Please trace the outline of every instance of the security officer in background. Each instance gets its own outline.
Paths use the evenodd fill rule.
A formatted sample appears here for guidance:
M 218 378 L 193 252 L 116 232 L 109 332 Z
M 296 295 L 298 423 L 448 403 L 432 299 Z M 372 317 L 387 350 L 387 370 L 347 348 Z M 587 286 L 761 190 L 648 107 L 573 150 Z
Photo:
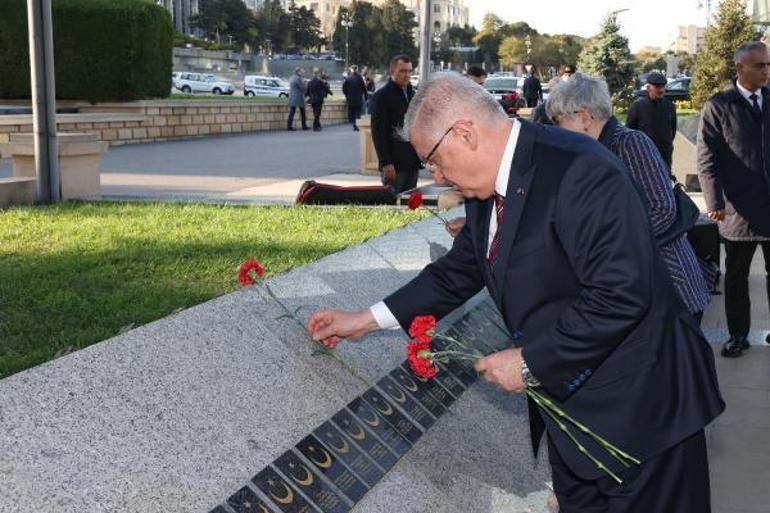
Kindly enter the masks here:
M 666 78 L 663 74 L 654 72 L 649 74 L 647 78 L 647 95 L 639 98 L 632 104 L 628 112 L 626 127 L 642 131 L 652 139 L 670 170 L 672 165 L 673 142 L 677 128 L 677 117 L 674 105 L 665 95 Z

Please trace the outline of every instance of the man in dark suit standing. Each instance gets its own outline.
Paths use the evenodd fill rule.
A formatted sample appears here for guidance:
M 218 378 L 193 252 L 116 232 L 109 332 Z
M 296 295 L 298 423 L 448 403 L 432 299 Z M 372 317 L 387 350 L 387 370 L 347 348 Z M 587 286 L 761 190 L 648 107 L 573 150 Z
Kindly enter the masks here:
M 762 247 L 767 275 L 767 295 L 770 302 L 770 104 L 767 85 L 770 74 L 770 53 L 763 43 L 756 41 L 742 45 L 735 53 L 734 59 L 737 72 L 737 80 L 733 85 L 711 97 L 703 107 L 697 147 L 699 176 L 706 203 L 708 216 L 719 223 L 720 234 L 725 241 L 725 308 L 730 339 L 723 346 L 722 355 L 726 357 L 740 356 L 750 346 L 747 338 L 750 328 L 750 300 L 748 286 L 749 270 L 757 245 Z M 770 343 L 770 334 L 765 341 Z
M 532 108 L 536 107 L 542 101 L 542 87 L 539 80 L 534 73 L 534 67 L 530 65 L 530 70 L 523 83 L 522 90 L 523 96 L 527 103 L 527 107 Z
M 672 166 L 673 141 L 677 131 L 677 119 L 676 110 L 673 104 L 665 95 L 665 87 L 667 83 L 665 76 L 660 73 L 650 73 L 647 78 L 647 94 L 643 97 L 637 99 L 631 106 L 628 113 L 626 125 L 629 128 L 642 131 L 652 139 L 670 171 Z
M 410 80 L 412 69 L 412 63 L 407 55 L 397 55 L 391 61 L 389 69 L 390 78 L 386 85 L 375 92 L 370 103 L 372 138 L 378 158 L 380 171 L 383 185 L 391 185 L 396 193 L 415 188 L 417 184 L 420 163 L 413 147 L 399 137 L 397 132 L 402 128 L 404 117 L 414 93 Z
M 312 107 L 314 119 L 313 122 L 313 131 L 321 131 L 322 129 L 320 122 L 323 104 L 327 96 L 333 94 L 328 84 L 324 79 L 323 73 L 317 68 L 314 72 L 314 77 L 308 84 L 308 91 L 309 101 Z
M 330 310 L 313 313 L 308 326 L 314 338 L 333 348 L 342 338 L 357 338 L 375 329 L 397 326 L 407 329 L 415 315 L 431 314 L 441 318 L 487 286 L 510 331 L 522 333 L 523 346 L 496 352 L 475 362 L 484 379 L 512 393 L 536 387 L 569 414 L 643 463 L 628 468 L 600 454 L 601 449 L 580 432 L 574 435 L 624 481 L 619 485 L 596 467 L 556 425 L 530 402 L 531 441 L 536 449 L 546 428 L 554 487 L 562 511 L 602 513 L 710 513 L 708 462 L 703 428 L 725 408 L 717 386 L 713 354 L 695 321 L 676 297 L 672 283 L 657 252 L 642 202 L 620 161 L 592 139 L 549 127 L 509 118 L 490 94 L 458 74 L 441 74 L 420 87 L 406 117 L 404 131 L 439 181 L 448 180 L 465 198 L 467 221 L 448 254 L 425 268 L 415 279 L 370 309 L 353 312 Z
M 354 65 L 350 68 L 350 73 L 343 84 L 342 91 L 346 98 L 348 109 L 348 120 L 353 126 L 353 131 L 359 131 L 355 121 L 360 118 L 364 103 L 368 97 L 365 83 L 362 77 L 358 72 L 358 67 Z

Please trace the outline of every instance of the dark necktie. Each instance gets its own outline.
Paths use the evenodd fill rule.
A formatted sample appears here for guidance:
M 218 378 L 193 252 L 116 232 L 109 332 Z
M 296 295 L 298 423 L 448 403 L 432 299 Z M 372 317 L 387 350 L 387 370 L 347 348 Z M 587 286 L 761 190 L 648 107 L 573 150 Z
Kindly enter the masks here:
M 495 193 L 494 200 L 495 198 L 495 206 L 497 223 L 497 227 L 489 248 L 488 260 L 490 266 L 494 271 L 494 266 L 498 251 L 499 244 L 502 231 L 502 225 L 504 217 L 504 203 L 505 199 L 504 196 Z
M 748 97 L 751 99 L 752 103 L 752 108 L 753 112 L 756 117 L 761 118 L 761 113 L 762 115 L 761 109 L 758 102 L 758 97 L 756 94 L 752 94 Z

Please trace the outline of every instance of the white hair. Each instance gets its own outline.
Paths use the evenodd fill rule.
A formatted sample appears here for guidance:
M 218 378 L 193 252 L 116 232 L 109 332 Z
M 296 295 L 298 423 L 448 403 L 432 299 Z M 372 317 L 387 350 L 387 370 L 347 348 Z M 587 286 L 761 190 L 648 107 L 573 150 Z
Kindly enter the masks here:
M 408 141 L 410 133 L 417 127 L 423 133 L 437 139 L 455 122 L 465 117 L 481 118 L 492 121 L 496 119 L 505 120 L 507 115 L 500 104 L 488 91 L 471 80 L 455 72 L 440 72 L 432 75 L 425 83 L 421 83 L 406 113 L 403 127 L 400 132 L 403 139 Z
M 584 109 L 588 111 L 597 120 L 608 120 L 612 115 L 612 102 L 607 85 L 604 79 L 585 75 L 581 73 L 574 73 L 569 80 L 560 82 L 550 93 L 546 105 L 547 114 L 552 119 L 571 115 Z

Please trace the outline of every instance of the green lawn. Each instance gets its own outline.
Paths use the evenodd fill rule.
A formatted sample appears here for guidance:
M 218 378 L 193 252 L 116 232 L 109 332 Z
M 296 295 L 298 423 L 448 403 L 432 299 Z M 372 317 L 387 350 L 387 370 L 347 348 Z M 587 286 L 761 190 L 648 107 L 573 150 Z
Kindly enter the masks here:
M 0 378 L 51 359 L 58 353 L 79 349 L 118 334 L 125 327 L 141 325 L 239 288 L 235 276 L 240 263 L 251 256 L 260 260 L 269 275 L 283 272 L 424 217 L 425 213 L 393 209 L 252 207 L 183 204 L 108 203 L 67 203 L 51 207 L 15 208 L 0 212 Z

